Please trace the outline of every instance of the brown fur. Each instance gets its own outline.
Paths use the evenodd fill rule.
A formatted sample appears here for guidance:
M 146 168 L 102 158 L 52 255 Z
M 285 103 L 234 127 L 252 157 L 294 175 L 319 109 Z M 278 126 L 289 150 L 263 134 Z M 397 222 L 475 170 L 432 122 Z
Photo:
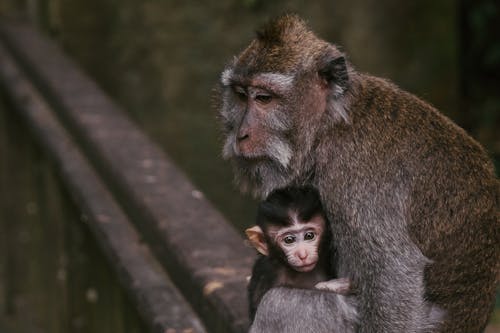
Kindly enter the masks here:
M 254 67 L 263 72 L 272 72 L 287 73 L 294 72 L 299 67 L 301 68 L 313 62 L 315 57 L 329 46 L 326 42 L 319 43 L 317 38 L 308 28 L 305 22 L 292 15 L 286 15 L 270 22 L 257 32 L 257 37 L 239 57 L 238 63 L 245 64 L 246 68 Z M 297 45 L 303 46 L 298 50 Z
M 343 196 L 353 188 L 361 188 L 368 193 L 355 200 L 362 205 L 373 201 L 370 197 L 376 189 L 389 190 L 386 186 L 395 180 L 408 184 L 410 199 L 405 210 L 409 217 L 407 225 L 409 236 L 426 258 L 433 262 L 425 268 L 425 299 L 446 311 L 446 319 L 438 332 L 482 332 L 490 315 L 498 282 L 500 244 L 498 210 L 498 181 L 495 177 L 493 167 L 482 147 L 452 122 L 423 101 L 382 79 L 363 75 L 356 79 L 359 83 L 350 111 L 351 124 L 339 131 L 339 127 L 323 134 L 333 139 L 320 148 L 316 155 L 323 157 L 321 172 L 317 177 L 319 187 L 324 187 L 322 178 L 331 177 L 333 168 L 341 178 L 331 179 L 341 191 L 336 196 Z M 327 194 L 324 201 L 342 200 Z M 351 225 L 353 234 L 363 226 Z M 379 179 L 375 187 L 368 185 L 374 178 Z M 350 184 L 346 184 L 345 177 L 349 179 Z
M 339 275 L 349 277 L 359 288 L 360 332 L 481 332 L 485 327 L 493 305 L 498 279 L 500 254 L 499 185 L 492 164 L 482 147 L 451 121 L 425 102 L 385 80 L 356 72 L 336 47 L 316 37 L 299 17 L 287 15 L 270 22 L 230 66 L 236 80 L 223 89 L 223 123 L 236 129 L 247 124 L 254 111 L 252 107 L 243 109 L 231 103 L 231 84 L 245 85 L 241 80 L 262 73 L 292 74 L 294 78 L 293 90 L 275 97 L 275 105 L 264 114 L 279 112 L 287 115 L 290 125 L 288 129 L 279 132 L 259 121 L 251 123 L 258 137 L 249 137 L 246 143 L 250 151 L 263 149 L 274 137 L 289 144 L 292 149 L 291 163 L 284 169 L 262 155 L 258 160 L 236 152 L 225 154 L 233 162 L 237 183 L 258 195 L 264 195 L 275 188 L 291 185 L 313 185 L 319 190 L 337 247 Z M 265 327 L 266 317 L 257 317 L 258 327 Z M 333 316 L 327 309 L 317 317 Z M 308 301 L 313 302 L 316 296 L 310 295 Z M 267 140 L 258 139 L 262 134 Z M 294 293 L 283 289 L 282 293 Z

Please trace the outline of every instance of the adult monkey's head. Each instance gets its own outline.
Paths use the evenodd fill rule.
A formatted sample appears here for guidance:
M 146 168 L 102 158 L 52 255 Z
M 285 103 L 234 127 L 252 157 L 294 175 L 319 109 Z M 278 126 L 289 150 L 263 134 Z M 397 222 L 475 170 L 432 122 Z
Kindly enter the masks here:
M 226 139 L 223 150 L 223 157 L 231 161 L 234 168 L 236 181 L 242 190 L 251 192 L 256 196 L 265 196 L 274 189 L 292 184 L 299 185 L 307 180 L 315 159 L 313 150 L 319 131 L 325 123 L 348 121 L 346 92 L 349 87 L 348 67 L 343 55 L 336 47 L 317 37 L 300 18 L 294 15 L 284 15 L 269 22 L 257 32 L 257 36 L 244 51 L 227 66 L 221 75 L 222 94 L 220 114 Z

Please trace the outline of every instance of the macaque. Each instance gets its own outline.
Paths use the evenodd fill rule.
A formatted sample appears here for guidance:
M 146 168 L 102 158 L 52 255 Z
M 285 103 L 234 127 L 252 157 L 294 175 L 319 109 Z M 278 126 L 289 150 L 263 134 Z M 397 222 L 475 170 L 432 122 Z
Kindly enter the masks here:
M 259 204 L 257 215 L 257 225 L 247 229 L 246 234 L 251 244 L 260 254 L 253 268 L 248 290 L 250 315 L 252 321 L 257 308 L 263 295 L 271 288 L 281 286 L 310 289 L 314 288 L 336 292 L 340 294 L 347 294 L 352 290 L 348 279 L 334 279 L 331 237 L 318 194 L 312 187 L 304 188 L 287 188 L 274 191 L 264 201 Z
M 263 199 L 276 188 L 311 186 L 318 190 L 335 247 L 334 268 L 337 276 L 348 278 L 356 287 L 358 333 L 410 333 L 417 332 L 468 333 L 483 332 L 493 308 L 500 267 L 499 183 L 486 151 L 464 131 L 430 105 L 386 80 L 356 71 L 342 52 L 334 45 L 316 36 L 301 18 L 288 14 L 270 21 L 261 28 L 249 45 L 226 66 L 220 78 L 220 118 L 224 135 L 223 157 L 232 163 L 236 183 L 243 190 Z M 352 326 L 343 294 L 279 286 L 268 291 L 260 301 L 251 332 L 342 332 L 342 322 Z

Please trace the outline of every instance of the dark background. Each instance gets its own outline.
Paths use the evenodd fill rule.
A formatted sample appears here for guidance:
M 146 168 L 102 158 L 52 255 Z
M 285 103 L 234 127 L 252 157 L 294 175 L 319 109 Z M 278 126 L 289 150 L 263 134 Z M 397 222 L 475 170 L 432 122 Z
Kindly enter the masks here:
M 500 7 L 498 0 L 424 0 L 416 1 L 382 0 L 279 1 L 250 0 L 188 1 L 172 0 L 0 0 L 0 13 L 5 16 L 28 19 L 59 43 L 130 115 L 167 152 L 214 204 L 241 230 L 252 223 L 255 213 L 255 201 L 239 194 L 233 186 L 229 165 L 220 158 L 222 140 L 215 120 L 216 110 L 212 107 L 213 89 L 226 62 L 249 42 L 258 26 L 270 17 L 288 11 L 296 12 L 306 19 L 319 36 L 340 46 L 358 70 L 388 78 L 405 89 L 427 100 L 460 125 L 485 146 L 498 165 L 500 154 Z M 15 160 L 18 142 L 5 134 L 0 139 L 5 151 L 0 158 Z M 20 168 L 5 165 L 3 181 L 0 186 L 5 196 L 10 196 L 12 185 L 10 173 Z M 25 184 L 26 194 L 37 190 L 38 182 Z M 3 217 L 15 211 L 3 204 Z M 5 128 L 11 128 L 10 121 L 3 120 Z M 26 205 L 21 204 L 21 215 L 26 213 Z M 19 201 L 30 195 L 20 194 Z
M 228 166 L 220 157 L 221 140 L 211 101 L 213 88 L 225 63 L 248 43 L 257 27 L 268 18 L 286 11 L 295 11 L 305 18 L 320 36 L 340 46 L 358 70 L 385 77 L 433 104 L 479 140 L 498 161 L 500 154 L 500 43 L 499 6 L 497 0 L 422 0 L 418 1 L 376 0 L 299 1 L 225 0 L 214 2 L 191 1 L 129 0 L 0 0 L 3 12 L 9 15 L 27 16 L 58 41 L 104 89 L 118 101 L 155 141 L 164 148 L 229 219 L 241 228 L 252 222 L 254 205 L 235 191 Z

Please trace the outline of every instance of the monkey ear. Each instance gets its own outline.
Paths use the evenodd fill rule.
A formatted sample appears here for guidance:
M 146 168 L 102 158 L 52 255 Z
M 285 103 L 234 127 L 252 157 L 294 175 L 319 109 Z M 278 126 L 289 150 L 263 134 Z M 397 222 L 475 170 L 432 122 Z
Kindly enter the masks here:
M 320 77 L 328 88 L 329 91 L 327 99 L 327 110 L 334 119 L 344 120 L 344 121 L 348 122 L 348 117 L 344 103 L 340 99 L 348 88 L 349 83 L 348 66 L 344 56 L 335 49 L 330 49 L 325 55 L 321 61 L 318 73 Z
M 333 52 L 331 52 L 325 56 L 320 67 L 319 72 L 320 77 L 324 80 L 327 85 L 334 90 L 334 94 L 338 96 L 342 94 L 347 88 L 349 80 L 347 66 L 345 58 L 343 55 L 336 54 Z
M 254 246 L 258 252 L 265 256 L 269 255 L 267 244 L 264 238 L 264 234 L 262 230 L 259 226 L 253 226 L 253 227 L 246 229 L 245 232 L 252 246 Z

